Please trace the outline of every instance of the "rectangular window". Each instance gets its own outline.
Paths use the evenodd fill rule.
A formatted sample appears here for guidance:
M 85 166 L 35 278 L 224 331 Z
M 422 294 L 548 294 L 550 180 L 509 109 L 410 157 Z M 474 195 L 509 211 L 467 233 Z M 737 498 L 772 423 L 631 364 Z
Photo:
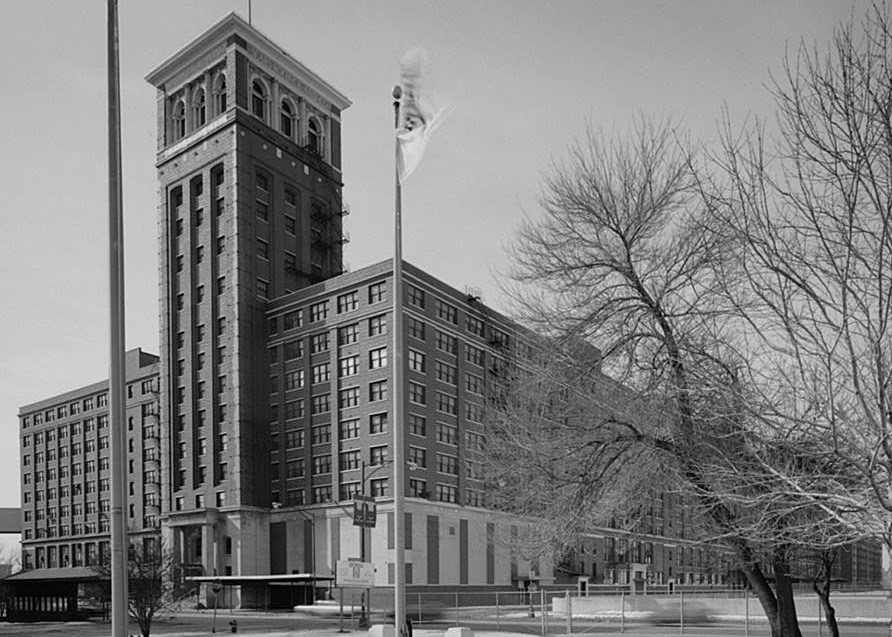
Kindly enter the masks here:
M 286 478 L 300 478 L 304 476 L 304 464 L 302 459 L 294 459 L 286 462 Z
M 421 373 L 425 373 L 425 357 L 424 353 L 409 348 L 408 353 L 408 366 L 410 370 Z
M 256 295 L 261 298 L 265 299 L 269 299 L 269 284 L 266 280 L 258 278 L 256 281 Z
M 419 288 L 411 284 L 407 284 L 407 288 L 408 292 L 407 297 L 410 304 L 423 309 L 425 306 L 425 292 Z
M 328 485 L 321 486 L 313 487 L 312 493 L 313 495 L 313 503 L 324 503 L 331 502 L 332 498 L 332 487 Z
M 283 262 L 284 268 L 286 272 L 297 273 L 296 255 L 291 252 L 285 251 L 283 257 Z
M 445 423 L 437 423 L 437 440 L 445 444 L 454 445 L 458 445 L 458 431 L 456 426 Z
M 311 353 L 314 354 L 329 350 L 329 336 L 328 332 L 321 333 L 311 336 Z
M 368 298 L 369 304 L 377 303 L 386 300 L 386 290 L 384 281 L 378 283 L 370 284 L 368 288 Z
M 339 314 L 354 310 L 358 307 L 358 294 L 355 290 L 347 293 L 337 296 L 337 313 Z
M 510 345 L 510 338 L 508 334 L 494 327 L 490 327 L 489 332 L 489 342 L 493 347 L 506 348 Z
M 473 393 L 482 395 L 484 386 L 483 378 L 474 374 L 466 372 L 465 375 L 465 386 L 468 391 Z
M 369 402 L 382 401 L 387 399 L 387 380 L 382 380 L 369 383 Z
M 455 337 L 436 329 L 436 345 L 438 349 L 452 355 L 456 355 L 457 349 L 457 340 Z
M 360 394 L 359 387 L 350 387 L 339 390 L 339 408 L 341 409 L 359 406 Z
M 313 396 L 311 400 L 311 411 L 312 415 L 330 412 L 330 394 L 326 393 L 318 396 Z
M 340 500 L 352 500 L 354 496 L 360 493 L 360 482 L 348 482 L 340 484 Z
M 311 442 L 313 445 L 329 443 L 331 440 L 331 429 L 330 424 L 326 423 L 327 424 L 317 425 L 311 428 Z
M 285 360 L 290 360 L 302 357 L 303 353 L 302 340 L 295 340 L 284 343 L 284 356 Z
M 484 350 L 481 349 L 466 343 L 465 348 L 467 362 L 482 367 L 484 363 Z
M 437 299 L 435 302 L 436 316 L 443 320 L 454 324 L 458 324 L 458 315 L 456 307 L 441 300 Z
M 322 456 L 314 456 L 312 459 L 313 466 L 312 473 L 314 475 L 322 475 L 331 473 L 331 455 L 324 455 Z
M 301 327 L 302 325 L 302 314 L 300 310 L 295 310 L 285 314 L 283 318 L 283 330 L 288 330 Z
M 426 405 L 426 389 L 424 385 L 410 381 L 408 384 L 408 396 L 410 402 L 421 405 Z
M 371 447 L 369 450 L 370 465 L 377 466 L 385 464 L 387 460 L 388 452 L 388 448 L 385 446 L 380 446 L 376 447 Z
M 284 216 L 284 226 L 286 233 L 293 235 L 296 234 L 296 220 L 293 216 L 286 214 Z
M 285 390 L 288 391 L 302 388 L 304 385 L 304 369 L 294 370 L 285 373 Z
M 457 415 L 456 397 L 437 391 L 437 410 L 448 414 Z
M 265 202 L 257 200 L 256 203 L 256 216 L 260 219 L 264 221 L 268 222 L 269 218 L 269 205 Z
M 379 369 L 387 366 L 387 350 L 386 346 L 381 348 L 377 348 L 369 351 L 369 369 Z
M 483 422 L 483 407 L 469 402 L 465 402 L 465 411 L 466 419 L 470 421 L 477 422 Z
M 342 346 L 349 344 L 356 343 L 358 339 L 358 323 L 352 324 L 338 328 L 337 336 L 338 340 L 338 345 Z
M 312 383 L 314 384 L 330 381 L 330 363 L 326 362 L 314 365 L 311 367 L 312 375 Z
M 349 450 L 341 453 L 339 459 L 339 467 L 340 471 L 359 469 L 361 464 L 361 455 L 359 450 Z
M 304 416 L 304 400 L 301 399 L 285 402 L 285 416 L 286 420 L 301 418 Z
M 467 331 L 475 335 L 482 337 L 485 335 L 485 325 L 483 321 L 470 315 L 466 315 L 466 327 Z
M 328 316 L 328 301 L 326 300 L 314 304 L 310 306 L 310 323 L 318 322 L 327 318 Z
M 346 377 L 355 375 L 358 373 L 359 355 L 354 355 L 340 359 L 339 364 L 339 377 Z
M 456 367 L 442 361 L 436 361 L 436 376 L 438 380 L 452 385 L 456 385 L 457 377 Z
M 304 432 L 303 428 L 298 430 L 294 430 L 286 431 L 285 438 L 286 444 L 286 448 L 299 448 L 304 446 Z
M 437 483 L 437 500 L 442 502 L 453 503 L 457 502 L 457 490 L 455 486 L 441 484 Z
M 370 492 L 372 497 L 384 497 L 387 495 L 388 483 L 388 478 L 370 479 Z
M 357 417 L 352 419 L 344 420 L 339 423 L 339 439 L 344 440 L 351 439 L 359 437 L 360 431 L 360 421 Z
M 417 467 L 426 468 L 426 450 L 423 448 L 409 446 L 409 449 L 407 458 L 408 462 L 414 463 Z
M 425 322 L 410 316 L 406 317 L 406 321 L 409 336 L 421 340 L 425 340 Z
M 370 434 L 376 434 L 387 432 L 388 417 L 386 412 L 384 413 L 372 414 L 369 419 L 370 427 Z
M 269 261 L 269 243 L 263 239 L 257 237 L 256 242 L 256 253 L 258 257 L 264 260 Z
M 475 432 L 465 431 L 465 449 L 473 451 L 483 451 L 483 447 L 485 440 L 483 435 Z
M 375 336 L 387 334 L 387 318 L 384 314 L 369 318 L 369 336 Z

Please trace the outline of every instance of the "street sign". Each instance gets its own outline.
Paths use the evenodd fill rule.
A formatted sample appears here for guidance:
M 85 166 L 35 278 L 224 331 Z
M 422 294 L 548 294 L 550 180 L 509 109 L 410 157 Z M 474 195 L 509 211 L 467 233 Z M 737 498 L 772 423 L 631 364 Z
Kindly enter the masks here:
M 337 563 L 336 582 L 338 587 L 346 587 L 369 588 L 375 586 L 375 568 L 373 563 L 366 562 L 362 562 L 355 560 L 339 560 Z
M 365 496 L 354 494 L 353 497 L 354 505 L 353 522 L 354 526 L 370 528 L 375 528 L 377 515 L 376 510 L 376 503 L 373 497 Z

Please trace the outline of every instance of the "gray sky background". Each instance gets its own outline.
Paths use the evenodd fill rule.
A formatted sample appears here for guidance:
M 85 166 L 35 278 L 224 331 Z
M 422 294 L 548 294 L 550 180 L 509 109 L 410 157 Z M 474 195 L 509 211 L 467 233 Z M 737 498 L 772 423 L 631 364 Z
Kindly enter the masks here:
M 328 1 L 253 0 L 253 25 L 353 100 L 342 116 L 345 200 L 350 206 L 346 259 L 354 270 L 392 255 L 393 159 L 391 88 L 398 80 L 398 60 L 404 51 L 419 44 L 430 52 L 425 84 L 436 101 L 456 109 L 433 138 L 421 166 L 404 185 L 404 258 L 458 288 L 477 286 L 489 304 L 502 308 L 496 278 L 507 266 L 504 248 L 524 213 L 536 215 L 540 177 L 591 120 L 596 127 L 625 131 L 636 113 L 677 118 L 699 141 L 713 141 L 724 104 L 738 123 L 750 113 L 773 121 L 771 99 L 765 85 L 780 67 L 786 48 L 794 52 L 801 39 L 822 49 L 838 22 L 863 15 L 869 4 L 840 1 L 617 1 L 573 0 Z M 18 407 L 107 377 L 108 359 L 105 2 L 101 0 L 2 0 L 0 26 L 0 194 L 0 445 L 7 461 L 0 463 L 0 506 L 19 506 Z M 121 0 L 120 9 L 127 307 L 127 345 L 158 353 L 155 142 L 155 94 L 144 75 L 232 10 L 247 18 L 247 0 Z

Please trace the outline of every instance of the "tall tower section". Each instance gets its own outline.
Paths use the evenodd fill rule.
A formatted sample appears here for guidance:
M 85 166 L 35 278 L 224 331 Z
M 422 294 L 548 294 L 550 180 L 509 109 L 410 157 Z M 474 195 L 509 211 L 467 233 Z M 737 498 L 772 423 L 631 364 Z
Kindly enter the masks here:
M 343 272 L 342 247 L 341 111 L 350 105 L 347 98 L 236 15 L 232 13 L 152 71 L 146 79 L 157 88 L 161 366 L 162 523 L 166 541 L 179 556 L 187 573 L 245 574 L 269 573 L 267 539 L 270 499 L 268 449 L 270 397 L 266 301 Z

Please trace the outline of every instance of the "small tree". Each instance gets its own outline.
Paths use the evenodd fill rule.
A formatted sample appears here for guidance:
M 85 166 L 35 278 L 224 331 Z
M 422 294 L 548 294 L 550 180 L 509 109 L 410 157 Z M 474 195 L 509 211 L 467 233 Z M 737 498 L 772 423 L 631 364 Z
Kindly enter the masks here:
M 130 618 L 138 624 L 143 637 L 149 637 L 152 622 L 157 615 L 173 603 L 175 588 L 173 573 L 176 563 L 174 556 L 157 538 L 145 538 L 139 541 L 131 541 L 128 551 L 128 606 Z M 96 568 L 103 577 L 110 577 L 110 566 L 107 562 Z

